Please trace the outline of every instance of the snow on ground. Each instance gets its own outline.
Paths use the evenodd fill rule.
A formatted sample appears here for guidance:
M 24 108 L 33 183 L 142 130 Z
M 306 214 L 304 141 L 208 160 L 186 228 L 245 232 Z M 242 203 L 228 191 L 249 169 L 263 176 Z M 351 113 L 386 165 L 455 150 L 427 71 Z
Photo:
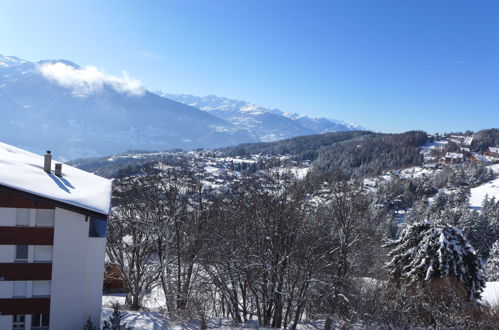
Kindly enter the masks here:
M 310 170 L 310 167 L 288 167 L 282 168 L 284 167 L 278 167 L 280 168 L 275 168 L 271 170 L 274 172 L 278 172 L 280 175 L 285 174 L 289 174 L 293 176 L 297 179 L 299 180 L 303 180 L 306 176 Z
M 310 169 L 311 168 L 293 168 L 292 171 L 293 174 L 296 178 L 301 180 L 305 178 L 308 173 Z
M 190 330 L 196 330 L 200 329 L 200 321 L 196 319 L 187 321 L 183 320 L 167 320 L 162 317 L 161 313 L 155 312 L 127 312 L 124 322 L 135 329 L 152 330 L 168 329 L 173 330 L 181 330 L 185 329 Z M 207 325 L 207 329 L 233 330 L 244 329 L 260 329 L 258 330 L 271 329 L 259 327 L 256 321 L 250 321 L 244 324 L 235 326 L 232 321 L 226 318 L 213 318 L 208 321 Z M 324 323 L 320 321 L 306 324 L 299 324 L 297 327 L 298 330 L 316 330 L 323 329 Z M 102 319 L 107 319 L 112 313 L 112 308 L 103 308 L 102 315 L 101 314 Z
M 482 301 L 487 302 L 491 305 L 499 305 L 499 281 L 495 281 L 497 282 L 487 282 L 484 290 L 482 294 Z
M 127 324 L 135 329 L 153 330 L 166 329 L 178 330 L 183 329 L 189 329 L 194 330 L 200 328 L 200 323 L 198 319 L 188 320 L 176 320 L 166 319 L 161 311 L 162 307 L 166 305 L 158 291 L 146 297 L 144 305 L 148 311 L 127 311 L 124 320 Z M 242 325 L 234 326 L 231 320 L 224 318 L 213 318 L 208 321 L 208 329 L 234 330 L 239 329 L 265 329 L 259 328 L 256 321 L 250 321 Z M 107 321 L 113 312 L 112 305 L 114 301 L 124 305 L 125 297 L 123 294 L 110 294 L 103 296 L 103 306 L 101 314 L 101 327 L 105 319 Z M 298 325 L 297 329 L 304 330 L 323 329 L 323 322 L 309 322 L 311 323 Z
M 499 164 L 494 164 L 496 165 L 492 165 L 488 167 L 494 171 L 494 173 L 499 174 Z
M 416 167 L 411 167 L 400 171 L 400 177 L 403 178 L 419 178 L 423 176 L 429 176 L 434 175 L 436 171 L 432 169 L 427 168 L 423 168 L 419 166 L 414 166 Z
M 152 292 L 144 297 L 143 304 L 145 308 L 152 310 L 160 310 L 164 305 L 165 307 L 166 302 L 160 288 L 155 288 Z M 113 304 L 117 302 L 121 305 L 125 305 L 125 294 L 121 293 L 116 294 L 107 294 L 103 295 L 102 300 L 102 306 L 111 308 Z
M 235 164 L 248 163 L 254 163 L 257 161 L 254 159 L 246 159 L 231 157 L 227 157 L 223 158 L 219 158 L 220 160 L 221 161 L 225 163 L 230 163 L 231 161 Z
M 436 141 L 425 144 L 426 145 L 421 146 L 421 149 L 424 151 L 431 151 L 432 149 L 441 148 L 448 144 L 448 141 L 446 140 L 438 140 L 440 141 Z
M 211 166 L 212 165 L 208 165 L 204 167 L 205 172 L 209 173 L 213 175 L 218 175 L 219 168 Z
M 183 329 L 194 330 L 200 328 L 199 320 L 170 320 L 166 319 L 161 311 L 165 305 L 165 301 L 162 297 L 161 291 L 157 288 L 152 293 L 145 297 L 144 303 L 145 307 L 148 311 L 141 311 L 137 312 L 131 311 L 127 311 L 124 320 L 127 324 L 135 329 L 153 330 L 166 329 L 179 330 Z M 213 318 L 208 321 L 208 329 L 234 330 L 241 329 L 266 329 L 258 327 L 257 321 L 251 321 L 242 325 L 234 326 L 230 320 L 225 318 Z M 107 320 L 112 313 L 112 306 L 113 302 L 117 302 L 123 305 L 125 301 L 125 294 L 108 294 L 103 296 L 101 319 L 102 321 Z M 482 301 L 494 305 L 499 304 L 499 281 L 497 282 L 487 282 L 482 297 Z M 321 321 L 314 322 L 310 321 L 305 324 L 298 325 L 297 330 L 310 330 L 323 329 L 324 323 Z M 360 278 L 365 284 L 375 284 L 377 281 L 370 278 Z M 354 327 L 356 329 L 368 329 L 359 325 Z
M 497 201 L 499 198 L 499 177 L 496 179 L 483 184 L 475 188 L 472 188 L 471 191 L 470 206 L 473 208 L 480 209 L 483 201 L 486 196 L 490 198 L 495 197 Z
M 168 154 L 165 152 L 151 152 L 147 153 L 140 153 L 126 154 L 122 154 L 114 155 L 108 158 L 107 159 L 108 162 L 112 162 L 121 159 L 141 159 L 149 157 L 158 156 L 165 156 Z
M 178 330 L 183 329 L 188 329 L 192 330 L 200 328 L 199 324 L 199 320 L 169 320 L 164 317 L 162 311 L 166 303 L 161 292 L 161 288 L 155 288 L 151 293 L 144 298 L 144 306 L 147 311 L 126 311 L 126 316 L 123 321 L 135 329 L 153 330 L 166 329 Z M 238 329 L 266 329 L 258 327 L 256 321 L 250 321 L 244 325 L 233 326 L 231 320 L 224 318 L 214 318 L 209 320 L 208 325 L 209 329 L 235 330 Z M 101 326 L 105 320 L 108 320 L 113 311 L 112 307 L 113 303 L 118 302 L 122 306 L 125 302 L 125 294 L 105 294 L 102 299 Z M 302 330 L 314 330 L 323 328 L 323 322 L 310 322 L 298 326 L 297 329 Z

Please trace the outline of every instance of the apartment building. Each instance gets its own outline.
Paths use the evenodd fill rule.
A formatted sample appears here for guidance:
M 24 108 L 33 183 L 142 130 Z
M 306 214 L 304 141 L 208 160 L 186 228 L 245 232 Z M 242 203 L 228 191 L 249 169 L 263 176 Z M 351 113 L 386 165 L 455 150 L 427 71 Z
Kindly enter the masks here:
M 0 142 L 0 329 L 66 330 L 81 329 L 89 316 L 96 325 L 100 320 L 107 222 L 111 196 L 111 181 L 64 164 L 54 164 L 49 151 L 45 156 L 37 155 Z

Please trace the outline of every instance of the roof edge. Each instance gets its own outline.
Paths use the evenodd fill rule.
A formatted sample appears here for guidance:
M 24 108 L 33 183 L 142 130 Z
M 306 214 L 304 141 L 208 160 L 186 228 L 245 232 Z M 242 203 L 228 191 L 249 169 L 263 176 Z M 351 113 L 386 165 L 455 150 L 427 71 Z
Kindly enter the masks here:
M 37 194 L 14 188 L 6 185 L 0 184 L 0 191 L 3 191 L 15 194 L 21 196 L 26 197 L 30 199 L 42 202 L 51 204 L 58 207 L 81 214 L 88 216 L 102 218 L 108 219 L 108 214 L 102 213 L 67 203 L 54 199 L 49 198 L 44 196 L 37 195 Z

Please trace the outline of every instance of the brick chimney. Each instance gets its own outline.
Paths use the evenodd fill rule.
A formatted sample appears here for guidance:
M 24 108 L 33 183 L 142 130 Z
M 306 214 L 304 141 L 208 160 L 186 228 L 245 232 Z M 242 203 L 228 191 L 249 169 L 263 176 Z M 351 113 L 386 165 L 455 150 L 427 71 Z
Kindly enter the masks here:
M 45 155 L 44 158 L 44 171 L 48 173 L 52 172 L 51 171 L 51 164 L 52 158 L 51 151 L 49 150 L 47 150 Z
M 62 164 L 60 163 L 56 163 L 55 166 L 55 175 L 59 177 L 62 177 Z

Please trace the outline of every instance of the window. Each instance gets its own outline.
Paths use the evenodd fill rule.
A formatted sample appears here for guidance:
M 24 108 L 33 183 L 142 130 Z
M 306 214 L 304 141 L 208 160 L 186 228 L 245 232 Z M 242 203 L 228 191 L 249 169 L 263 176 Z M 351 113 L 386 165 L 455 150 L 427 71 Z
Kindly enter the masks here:
M 34 247 L 34 262 L 51 262 L 53 258 L 53 246 L 39 245 L 35 246 Z
M 55 217 L 55 210 L 36 209 L 36 218 L 35 222 L 37 227 L 54 227 Z
M 49 281 L 33 281 L 32 284 L 32 296 L 35 297 L 46 297 L 50 296 L 51 283 L 50 279 Z
M 13 329 L 25 329 L 25 315 L 13 315 L 12 328 Z
M 16 249 L 15 262 L 27 262 L 28 258 L 28 245 L 16 245 Z
M 13 290 L 13 297 L 16 298 L 22 298 L 26 297 L 27 293 L 27 281 L 14 281 Z
M 93 216 L 90 220 L 89 233 L 89 237 L 106 237 L 107 226 L 107 222 L 105 219 L 93 218 Z
M 49 314 L 36 314 L 32 315 L 32 324 L 31 329 L 34 330 L 48 330 L 49 328 Z
M 16 226 L 29 226 L 30 220 L 30 210 L 28 209 L 17 209 L 16 212 Z

